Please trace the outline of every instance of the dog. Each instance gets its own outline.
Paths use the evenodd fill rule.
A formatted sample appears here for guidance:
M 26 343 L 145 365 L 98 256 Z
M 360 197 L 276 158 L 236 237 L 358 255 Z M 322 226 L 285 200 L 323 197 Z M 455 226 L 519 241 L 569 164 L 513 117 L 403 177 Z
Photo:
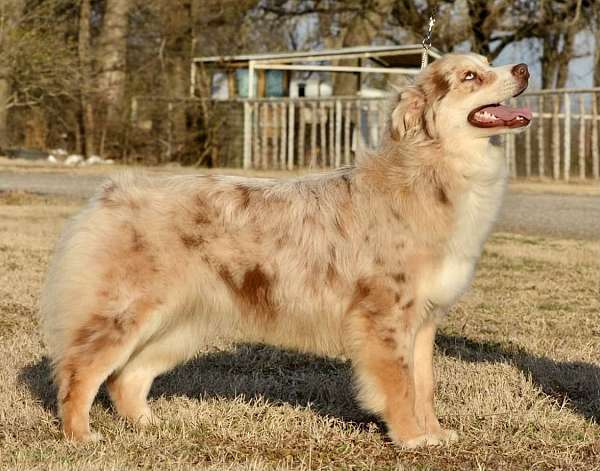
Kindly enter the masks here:
M 199 349 L 218 337 L 257 342 L 322 354 L 343 354 L 352 360 L 358 399 L 365 409 L 382 417 L 392 442 L 406 448 L 456 441 L 456 432 L 442 428 L 434 411 L 433 343 L 438 324 L 470 283 L 485 240 L 498 214 L 506 184 L 506 165 L 498 148 L 490 143 L 490 137 L 525 128 L 533 117 L 528 110 L 511 108 L 500 103 L 525 91 L 530 76 L 526 64 L 493 67 L 479 55 L 448 55 L 431 64 L 394 99 L 380 148 L 358 157 L 355 165 L 326 173 L 285 180 L 219 176 L 180 176 L 157 178 L 127 175 L 109 180 L 60 236 L 41 298 L 41 323 L 58 390 L 57 399 L 65 437 L 77 440 L 97 439 L 89 425 L 89 409 L 103 381 L 119 414 L 141 425 L 156 421 L 146 400 L 154 378 L 196 355 Z

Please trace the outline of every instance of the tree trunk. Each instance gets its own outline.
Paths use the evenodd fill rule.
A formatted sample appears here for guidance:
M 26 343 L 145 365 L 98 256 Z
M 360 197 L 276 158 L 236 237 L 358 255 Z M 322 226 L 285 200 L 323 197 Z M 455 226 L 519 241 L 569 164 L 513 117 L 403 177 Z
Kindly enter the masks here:
M 3 57 L 2 52 L 7 50 L 11 47 L 8 43 L 10 34 L 10 30 L 16 27 L 23 13 L 24 0 L 3 0 L 4 5 L 0 9 L 0 149 L 8 146 L 9 142 L 8 118 L 9 112 L 10 100 L 12 92 L 10 82 L 11 71 L 7 60 Z
M 594 57 L 593 68 L 594 72 L 593 79 L 593 85 L 596 87 L 600 87 L 600 5 L 596 5 L 594 13 L 595 16 L 593 21 L 594 23 Z
M 562 51 L 561 49 L 558 59 L 556 88 L 565 88 L 567 83 L 568 77 L 569 65 L 573 55 L 573 49 L 575 37 L 577 30 L 572 26 L 568 28 L 568 29 L 564 37 Z
M 168 75 L 169 95 L 176 98 L 183 98 L 188 95 L 189 83 L 190 58 L 192 47 L 192 5 L 190 0 L 180 0 L 175 3 L 171 17 L 171 41 L 168 41 L 167 48 L 169 67 Z M 171 118 L 171 123 L 173 132 L 174 148 L 175 153 L 182 151 L 185 147 L 187 135 L 187 116 L 185 102 L 181 101 L 175 101 Z
M 126 76 L 126 61 L 128 26 L 128 14 L 130 7 L 130 0 L 106 0 L 106 8 L 102 27 L 99 38 L 98 51 L 96 56 L 98 65 L 97 88 L 106 108 L 106 118 L 108 123 L 117 116 L 122 108 L 125 94 Z
M 82 0 L 80 8 L 78 48 L 79 56 L 79 63 L 81 78 L 81 99 L 84 149 L 85 155 L 88 157 L 95 154 L 95 126 L 93 102 L 92 69 L 92 61 L 90 39 L 90 25 L 91 11 L 90 0 Z
M 558 64 L 558 53 L 557 53 L 559 34 L 557 33 L 548 33 L 543 39 L 543 49 L 541 61 L 542 73 L 542 89 L 547 89 L 554 88 L 557 68 Z
M 342 47 L 363 46 L 370 45 L 372 41 L 376 36 L 378 32 L 382 30 L 386 17 L 390 14 L 395 2 L 392 0 L 375 0 L 370 10 L 357 13 L 350 21 L 343 38 Z M 355 95 L 360 88 L 360 75 L 351 73 L 338 73 L 334 75 L 334 95 L 340 96 L 349 95 Z M 355 59 L 339 60 L 339 65 L 344 66 L 359 66 L 359 60 Z
M 489 8 L 491 3 L 485 0 L 467 0 L 467 5 L 469 17 L 471 22 L 472 40 L 472 44 L 471 48 L 473 52 L 489 57 L 490 55 L 490 44 L 489 40 L 490 36 L 486 29 L 485 24 L 490 12 Z
M 10 95 L 10 86 L 8 78 L 8 67 L 0 65 L 0 149 L 7 147 L 9 143 L 8 130 L 8 110 Z

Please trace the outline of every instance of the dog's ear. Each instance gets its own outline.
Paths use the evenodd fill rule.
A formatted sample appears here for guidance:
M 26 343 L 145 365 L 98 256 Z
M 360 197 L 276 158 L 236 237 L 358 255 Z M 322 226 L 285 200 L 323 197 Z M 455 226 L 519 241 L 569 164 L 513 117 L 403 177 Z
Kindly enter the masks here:
M 427 128 L 425 120 L 425 114 L 427 102 L 422 89 L 416 86 L 410 86 L 399 91 L 397 102 L 392 111 L 390 123 L 390 134 L 393 140 L 400 140 L 406 137 L 415 136 L 421 133 L 427 133 Z

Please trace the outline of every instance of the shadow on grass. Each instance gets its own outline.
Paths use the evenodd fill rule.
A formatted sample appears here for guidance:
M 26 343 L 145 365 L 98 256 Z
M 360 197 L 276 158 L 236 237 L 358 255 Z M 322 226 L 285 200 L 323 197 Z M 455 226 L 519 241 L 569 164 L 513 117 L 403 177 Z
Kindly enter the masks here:
M 533 355 L 520 346 L 516 345 L 508 346 L 493 342 L 484 342 L 476 341 L 460 336 L 438 335 L 435 342 L 441 354 L 470 362 L 506 363 L 514 366 L 533 379 L 531 380 L 540 387 L 543 393 L 555 399 L 560 406 L 566 399 L 568 407 L 586 418 L 600 422 L 600 366 L 583 362 L 563 362 L 554 360 L 550 358 Z
M 243 397 L 248 400 L 263 398 L 272 403 L 309 407 L 321 414 L 360 424 L 366 424 L 377 419 L 360 410 L 354 398 L 350 366 L 348 362 L 258 345 L 241 344 L 232 350 L 212 352 L 199 357 L 156 379 L 150 393 L 150 398 L 183 396 L 198 399 Z M 493 342 L 481 342 L 462 337 L 440 334 L 435 341 L 441 354 L 471 362 L 509 363 L 531 377 L 544 393 L 554 398 L 561 404 L 566 398 L 570 407 L 586 418 L 600 421 L 600 366 L 581 362 L 561 362 L 531 354 L 519 346 L 509 347 Z M 42 402 L 46 409 L 56 414 L 56 392 L 50 381 L 50 363 L 45 359 L 22 369 L 19 378 Z M 105 391 L 101 390 L 98 400 L 107 407 L 110 403 Z
M 157 378 L 154 382 L 149 395 L 150 400 L 162 397 L 187 397 L 197 399 L 224 398 L 232 399 L 240 397 L 249 400 L 262 398 L 274 404 L 289 404 L 302 407 L 309 407 L 320 414 L 339 418 L 344 421 L 359 424 L 367 424 L 379 420 L 360 409 L 355 399 L 349 362 L 260 345 L 241 344 L 230 350 L 211 352 L 198 357 Z M 23 368 L 18 379 L 31 390 L 47 410 L 56 415 L 56 390 L 51 381 L 51 369 L 49 359 L 45 357 L 36 363 Z M 108 396 L 103 386 L 96 400 L 105 406 L 110 407 Z

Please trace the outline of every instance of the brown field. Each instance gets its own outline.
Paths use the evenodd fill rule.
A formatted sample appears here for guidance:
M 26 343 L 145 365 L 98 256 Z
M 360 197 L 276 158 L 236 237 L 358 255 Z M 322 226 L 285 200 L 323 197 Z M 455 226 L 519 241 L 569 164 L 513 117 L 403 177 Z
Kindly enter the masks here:
M 600 356 L 599 243 L 496 233 L 487 244 L 473 287 L 442 326 L 437 342 L 438 412 L 444 425 L 458 430 L 461 441 L 450 446 L 408 451 L 398 450 L 386 440 L 381 423 L 360 411 L 353 399 L 349 366 L 343 358 L 327 359 L 255 345 L 216 345 L 192 362 L 159 379 L 151 392 L 152 405 L 162 419 L 161 425 L 141 431 L 117 418 L 103 390 L 92 409 L 92 425 L 104 435 L 102 443 L 74 444 L 63 440 L 55 414 L 55 398 L 36 322 L 37 300 L 53 242 L 65 219 L 76 211 L 82 202 L 63 198 L 48 198 L 19 193 L 0 193 L 0 469 L 24 469 L 391 469 L 600 470 Z

